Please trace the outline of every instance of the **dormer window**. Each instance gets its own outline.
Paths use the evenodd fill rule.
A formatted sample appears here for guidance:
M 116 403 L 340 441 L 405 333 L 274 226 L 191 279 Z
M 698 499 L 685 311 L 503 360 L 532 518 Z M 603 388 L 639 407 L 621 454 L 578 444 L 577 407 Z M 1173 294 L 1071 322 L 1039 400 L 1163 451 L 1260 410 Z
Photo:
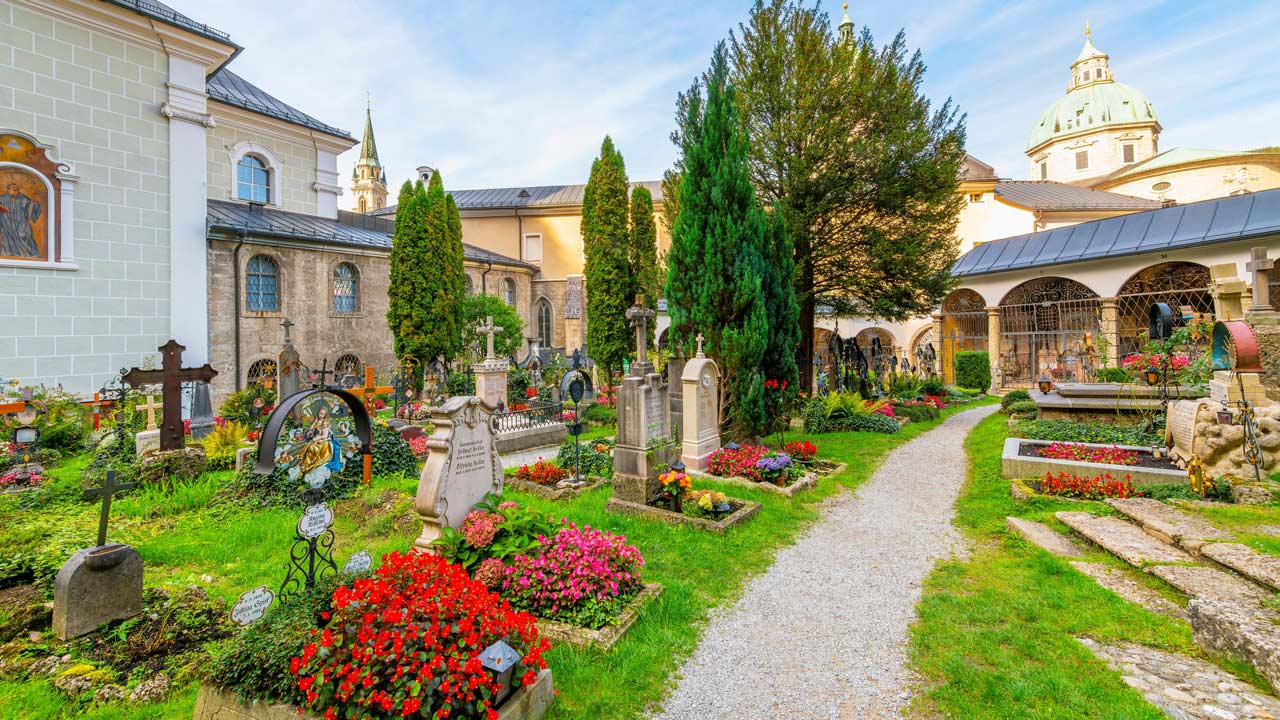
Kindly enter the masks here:
M 239 199 L 255 203 L 267 204 L 270 194 L 270 176 L 266 164 L 258 157 L 246 154 L 240 160 L 237 167 L 237 194 Z

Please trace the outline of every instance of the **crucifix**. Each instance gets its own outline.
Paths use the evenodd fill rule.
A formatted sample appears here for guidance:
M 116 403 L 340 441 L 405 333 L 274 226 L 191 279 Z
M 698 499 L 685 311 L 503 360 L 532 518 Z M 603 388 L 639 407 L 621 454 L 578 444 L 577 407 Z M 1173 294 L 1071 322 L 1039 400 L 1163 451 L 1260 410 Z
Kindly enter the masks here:
M 495 355 L 494 340 L 495 335 L 504 331 L 504 328 L 493 325 L 493 316 L 487 316 L 485 323 L 477 327 L 477 332 L 487 336 L 487 353 L 485 359 L 490 360 L 496 359 Z
M 163 426 L 160 436 L 160 447 L 162 451 L 178 450 L 183 447 L 184 431 L 182 420 L 182 382 L 191 381 L 209 382 L 218 374 L 208 363 L 196 368 L 183 368 L 181 357 L 186 348 L 172 339 L 158 349 L 162 355 L 162 370 L 146 370 L 134 368 L 123 375 L 123 381 L 134 387 L 156 384 L 162 385 Z
M 375 373 L 371 366 L 364 367 L 364 383 L 363 387 L 357 387 L 349 390 L 350 393 L 363 399 L 366 409 L 372 413 L 374 409 L 372 406 L 375 395 L 393 393 L 396 389 L 392 386 L 376 386 L 374 377 Z
M 124 483 L 119 485 L 115 484 L 115 470 L 111 469 L 107 471 L 104 483 L 101 488 L 92 488 L 84 491 L 84 496 L 88 498 L 101 497 L 101 506 L 97 542 L 98 547 L 104 546 L 106 542 L 107 525 L 109 520 L 112 501 L 113 497 L 117 492 L 132 489 L 136 483 Z
M 164 408 L 162 403 L 157 403 L 153 395 L 146 395 L 146 403 L 139 404 L 136 408 L 140 411 L 145 411 L 147 414 L 147 425 L 146 430 L 153 430 L 157 429 L 157 425 L 155 417 L 155 410 Z
M 331 371 L 327 369 L 327 357 L 322 362 L 322 367 L 320 370 L 312 371 L 312 384 L 313 388 L 322 388 L 328 386 L 327 377 L 330 375 L 335 375 L 336 371 Z
M 697 348 L 696 353 L 696 357 L 700 358 L 705 357 L 703 347 L 705 338 L 703 334 L 699 332 L 696 337 Z
M 286 317 L 280 325 L 284 330 L 284 343 L 287 344 L 291 343 L 291 336 L 290 329 L 296 324 Z
M 636 294 L 635 303 L 626 313 L 626 317 L 636 330 L 637 358 L 636 365 L 647 366 L 647 323 L 649 319 L 655 317 L 656 313 L 645 305 L 645 294 Z
M 1267 247 L 1253 247 L 1251 251 L 1251 259 L 1246 265 L 1246 270 L 1252 273 L 1253 301 L 1251 312 L 1272 312 L 1274 308 L 1271 303 L 1269 286 L 1271 273 L 1274 269 L 1275 260 L 1267 258 Z

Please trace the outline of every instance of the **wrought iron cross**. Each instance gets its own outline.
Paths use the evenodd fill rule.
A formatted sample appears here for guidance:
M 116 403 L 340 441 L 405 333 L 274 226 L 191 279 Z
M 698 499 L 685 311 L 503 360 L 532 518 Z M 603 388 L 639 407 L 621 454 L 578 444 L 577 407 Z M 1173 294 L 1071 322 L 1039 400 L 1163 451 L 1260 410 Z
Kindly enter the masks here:
M 493 325 L 493 316 L 487 316 L 485 323 L 477 327 L 477 332 L 487 336 L 487 350 L 485 360 L 495 359 L 494 336 L 504 331 L 504 328 Z
M 284 330 L 285 335 L 284 340 L 285 345 L 291 343 L 291 336 L 290 329 L 296 324 L 286 317 L 280 325 Z
M 656 313 L 645 305 L 645 294 L 636 294 L 635 303 L 626 313 L 626 317 L 636 330 L 637 355 L 637 364 L 643 365 L 647 363 L 647 323 L 649 319 L 655 317 Z
M 336 375 L 336 371 L 332 371 L 327 368 L 327 357 L 322 362 L 322 368 L 311 372 L 313 388 L 322 388 L 328 386 L 327 377 L 330 375 Z
M 1253 247 L 1251 251 L 1251 259 L 1246 265 L 1246 269 L 1252 273 L 1253 295 L 1253 303 L 1252 310 L 1257 311 L 1270 311 L 1274 309 L 1271 303 L 1269 283 L 1271 273 L 1274 269 L 1274 260 L 1268 258 L 1266 247 Z
M 159 348 L 162 355 L 162 370 L 148 370 L 133 368 L 123 375 L 123 381 L 134 387 L 156 384 L 162 385 L 163 413 L 164 424 L 160 437 L 160 449 L 167 451 L 180 449 L 183 445 L 184 430 L 181 417 L 182 387 L 184 381 L 210 382 L 218 373 L 207 363 L 197 368 L 183 368 L 181 357 L 186 348 L 172 339 Z
M 97 497 L 101 498 L 101 506 L 97 542 L 97 546 L 102 546 L 106 544 L 107 528 L 113 496 L 118 492 L 134 488 L 135 483 L 124 483 L 119 485 L 115 484 L 115 470 L 109 469 L 106 474 L 103 487 L 84 490 L 84 497 L 88 498 Z

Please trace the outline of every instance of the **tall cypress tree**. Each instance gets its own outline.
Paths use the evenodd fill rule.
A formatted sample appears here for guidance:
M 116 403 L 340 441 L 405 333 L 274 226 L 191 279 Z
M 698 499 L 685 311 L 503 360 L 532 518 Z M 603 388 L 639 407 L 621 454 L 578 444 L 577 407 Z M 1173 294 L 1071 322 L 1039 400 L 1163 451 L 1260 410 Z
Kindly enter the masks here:
M 767 393 L 766 413 L 770 421 L 770 433 L 779 430 L 778 424 L 782 419 L 781 405 L 782 397 L 794 395 L 799 389 L 796 353 L 801 337 L 799 321 L 800 307 L 797 301 L 794 282 L 795 268 L 792 241 L 781 213 L 775 209 L 769 213 L 769 224 L 762 281 L 762 293 L 768 317 L 768 332 L 761 362 L 762 373 L 768 378 L 778 382 L 779 390 Z
M 422 339 L 425 332 L 424 320 L 429 317 L 429 297 L 423 294 L 426 280 L 424 276 L 425 260 L 424 230 L 426 197 L 420 181 L 416 186 L 406 180 L 400 191 L 397 204 L 395 229 L 390 257 L 387 322 L 393 336 L 395 356 L 403 363 L 409 358 L 415 359 L 419 370 L 432 359 L 422 354 Z M 421 388 L 422 376 L 418 372 L 415 382 L 417 389 Z
M 764 433 L 767 422 L 761 364 L 767 344 L 768 326 L 763 290 L 771 226 L 752 189 L 747 158 L 748 140 L 738 121 L 734 88 L 729 83 L 725 44 L 718 44 L 703 82 L 681 97 L 679 105 L 687 111 L 681 130 L 679 213 L 674 223 L 665 291 L 673 341 L 688 349 L 696 334 L 704 334 L 709 353 L 718 360 L 724 375 L 721 397 L 721 419 L 730 433 L 746 439 Z
M 657 236 L 652 195 L 648 189 L 642 186 L 637 186 L 631 191 L 630 212 L 630 225 L 627 250 L 630 275 L 634 280 L 637 292 L 644 293 L 649 306 L 654 308 L 662 290 L 663 278 L 660 272 L 657 251 Z M 648 342 L 652 344 L 655 327 L 652 322 L 649 326 Z
M 584 239 L 587 330 L 587 345 L 590 356 L 607 369 L 617 369 L 628 352 L 629 326 L 624 313 L 633 304 L 636 285 L 630 271 L 627 253 L 628 223 L 628 183 L 623 158 L 616 150 L 610 137 L 605 136 L 600 154 L 593 162 L 589 179 L 585 189 L 581 230 Z
M 423 349 L 428 360 L 441 356 L 448 360 L 455 358 L 463 349 L 463 302 L 465 298 L 465 280 L 460 216 L 452 197 L 445 194 L 440 173 L 434 170 L 425 192 L 426 211 L 425 216 L 424 251 L 425 264 L 422 269 L 426 282 L 422 288 L 430 310 L 425 320 L 428 330 L 423 339 Z

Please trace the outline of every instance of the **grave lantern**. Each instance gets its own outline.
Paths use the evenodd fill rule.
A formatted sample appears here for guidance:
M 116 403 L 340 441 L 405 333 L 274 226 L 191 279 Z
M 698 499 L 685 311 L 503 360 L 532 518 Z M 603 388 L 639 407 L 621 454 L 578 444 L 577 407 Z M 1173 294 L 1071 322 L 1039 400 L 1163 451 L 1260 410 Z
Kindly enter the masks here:
M 1053 384 L 1048 375 L 1044 372 L 1038 382 L 1038 386 L 1041 393 L 1046 395 L 1053 390 Z
M 1217 410 L 1217 420 L 1220 425 L 1233 425 L 1234 414 L 1230 409 Z
M 15 457 L 20 455 L 24 464 L 32 462 L 36 452 L 40 434 L 38 427 L 25 425 L 17 428 L 14 433 L 13 440 Z
M 492 706 L 497 708 L 511 693 L 515 670 L 522 657 L 504 641 L 499 640 L 484 650 L 479 656 L 482 666 L 489 671 L 500 688 L 492 700 Z
M 1154 367 L 1149 367 L 1144 374 L 1148 385 L 1155 386 L 1160 383 L 1160 376 L 1161 374 L 1159 369 Z

